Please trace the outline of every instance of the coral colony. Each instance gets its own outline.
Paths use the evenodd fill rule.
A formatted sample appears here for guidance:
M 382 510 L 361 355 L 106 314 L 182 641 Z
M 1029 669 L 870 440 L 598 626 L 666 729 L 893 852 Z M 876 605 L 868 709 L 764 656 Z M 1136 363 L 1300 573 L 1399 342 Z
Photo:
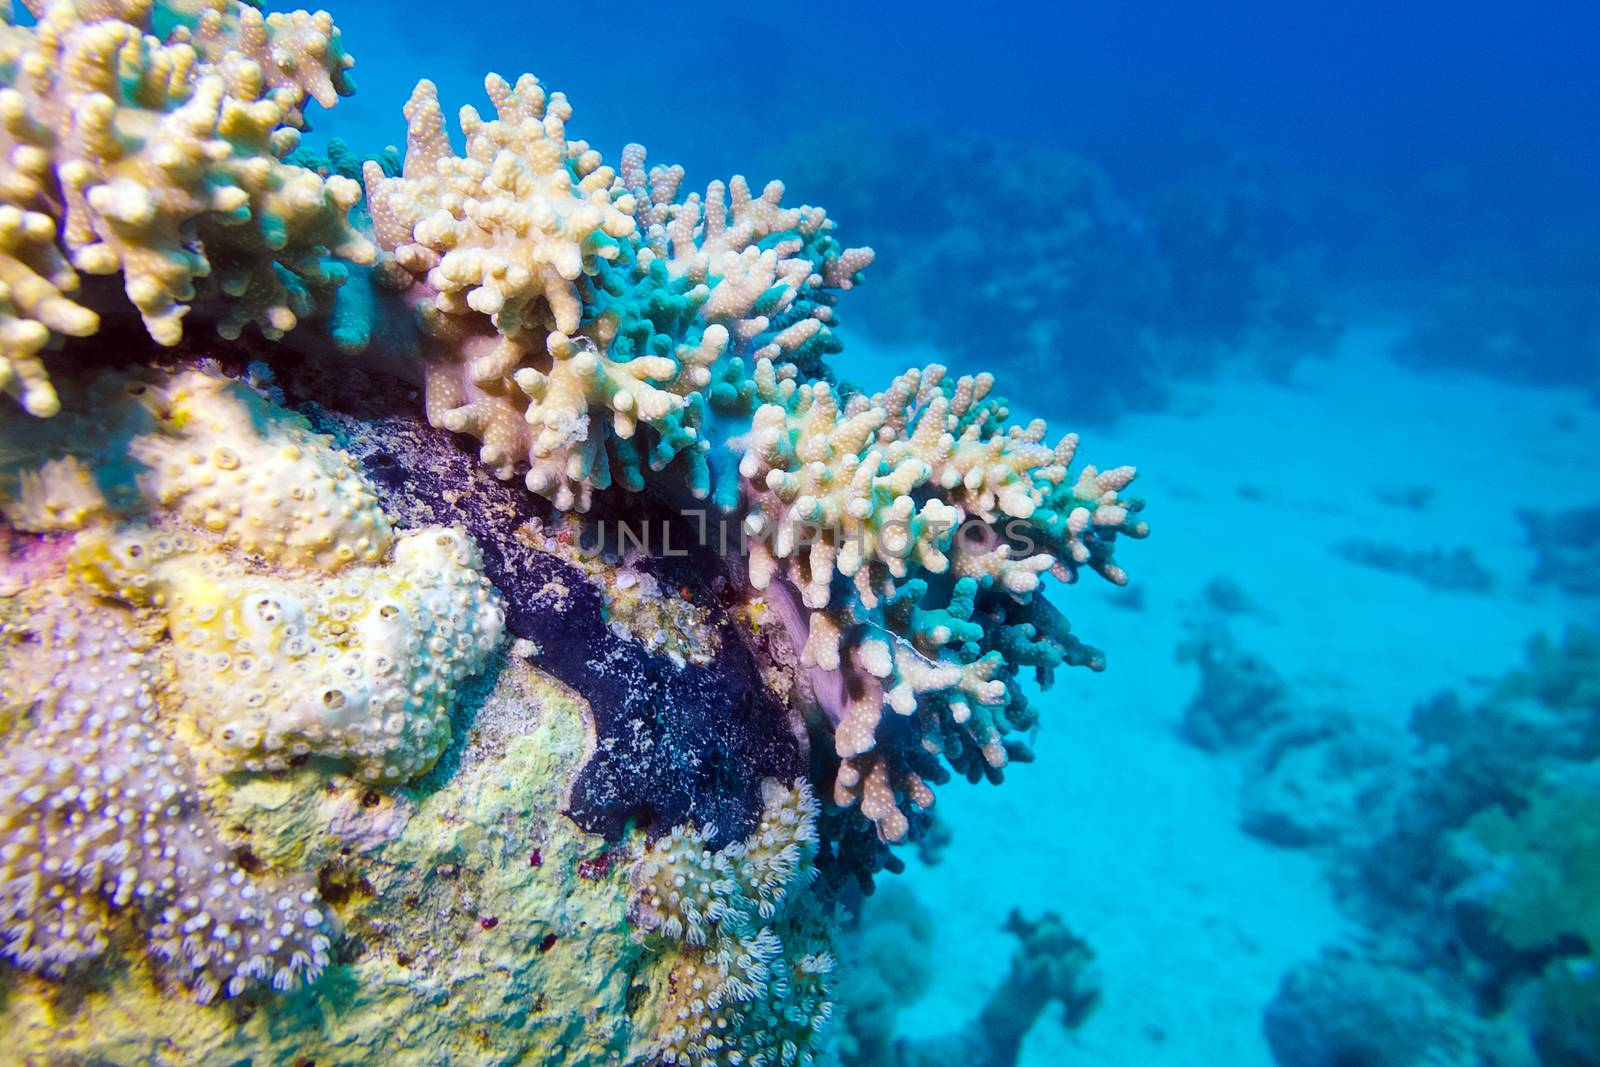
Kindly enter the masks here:
M 351 59 L 327 13 L 264 14 L 235 0 L 30 0 L 26 19 L 0 0 L 0 386 L 10 398 L 0 418 L 0 743 L 0 1017 L 22 1054 L 101 1062 L 483 1062 L 811 1064 L 827 1039 L 835 927 L 844 904 L 926 829 L 935 787 L 955 773 L 998 781 L 1036 721 L 1018 676 L 1104 663 L 1044 596 L 1045 577 L 1127 579 L 1112 552 L 1120 535 L 1144 537 L 1130 467 L 1073 469 L 1079 439 L 1012 424 L 990 378 L 913 368 L 871 393 L 834 379 L 838 298 L 859 283 L 873 251 L 843 246 L 827 213 L 736 177 L 685 195 L 682 168 L 653 166 L 631 145 L 614 168 L 567 130 L 573 107 L 530 76 L 486 79 L 492 117 L 464 106 L 454 135 L 427 80 L 410 97 L 404 161 L 313 156 L 298 146 L 308 99 L 326 108 L 352 91 Z

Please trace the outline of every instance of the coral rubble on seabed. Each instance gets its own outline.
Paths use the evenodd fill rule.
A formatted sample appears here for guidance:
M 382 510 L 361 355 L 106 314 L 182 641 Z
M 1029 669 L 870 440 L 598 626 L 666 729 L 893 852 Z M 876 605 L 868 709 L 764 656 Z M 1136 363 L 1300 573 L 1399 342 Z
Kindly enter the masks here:
M 615 168 L 566 130 L 572 106 L 531 77 L 486 79 L 494 117 L 463 108 L 459 157 L 430 82 L 411 95 L 405 160 L 366 160 L 296 151 L 310 101 L 326 108 L 354 89 L 339 33 L 327 13 L 264 14 L 235 0 L 36 0 L 31 25 L 0 8 L 0 388 L 21 402 L 0 414 L 0 667 L 0 923 L 4 1022 L 22 1055 L 107 1061 L 653 1062 L 788 1067 L 824 1057 L 839 906 L 927 831 L 933 785 L 951 772 L 997 782 L 1037 721 L 1018 676 L 1105 663 L 1044 597 L 1045 578 L 1126 580 L 1114 544 L 1146 533 L 1129 467 L 1076 466 L 1078 437 L 1013 424 L 989 374 L 952 378 L 938 364 L 897 375 L 877 394 L 837 383 L 824 360 L 841 352 L 836 307 L 874 255 L 839 243 L 827 213 L 736 177 L 680 198 L 683 174 L 630 145 Z M 620 516 L 660 518 L 702 501 L 735 533 L 736 547 L 575 557 L 563 536 Z M 1053 921 L 1019 925 L 1026 974 L 1057 974 L 1066 1002 L 1087 949 Z M 1045 1001 L 1000 1028 L 1015 1041 Z

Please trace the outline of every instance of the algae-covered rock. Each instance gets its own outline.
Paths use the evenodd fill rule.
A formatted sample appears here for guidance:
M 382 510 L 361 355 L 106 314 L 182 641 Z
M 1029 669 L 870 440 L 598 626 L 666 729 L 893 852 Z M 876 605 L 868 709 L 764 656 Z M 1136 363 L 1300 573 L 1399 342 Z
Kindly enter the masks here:
M 384 794 L 309 764 L 287 775 L 237 784 L 222 777 L 211 782 L 206 799 L 248 868 L 285 866 L 315 872 L 317 891 L 343 928 L 337 958 L 314 986 L 286 995 L 262 992 L 219 1006 L 198 1004 L 166 988 L 156 967 L 127 957 L 64 983 L 15 974 L 0 1014 L 13 1046 L 45 1062 L 162 1063 L 477 1064 L 618 1062 L 628 1034 L 627 998 L 632 973 L 642 953 L 628 926 L 625 863 L 606 861 L 608 846 L 561 817 L 562 790 L 584 758 L 583 703 L 524 663 L 502 660 L 457 718 L 463 741 L 445 757 L 451 766 L 409 787 Z
M 209 369 L 105 374 L 92 387 L 61 379 L 67 435 L 0 428 L 0 468 L 29 471 L 71 460 L 102 503 L 47 531 L 8 532 L 0 626 L 0 1023 L 25 1063 L 342 1064 L 643 1063 L 692 1052 L 702 1063 L 812 1063 L 831 1013 L 831 913 L 815 888 L 819 805 L 804 777 L 756 777 L 750 826 L 619 820 L 607 836 L 585 831 L 573 798 L 599 753 L 628 767 L 629 749 L 614 751 L 623 705 L 595 708 L 592 700 L 631 691 L 615 650 L 648 656 L 637 636 L 612 632 L 593 586 L 530 539 L 491 530 L 481 519 L 501 498 L 486 495 L 456 512 L 424 514 L 390 487 L 377 494 L 355 457 L 261 389 Z M 571 596 L 519 598 L 516 626 L 543 615 L 542 640 L 502 641 L 504 592 L 532 574 L 573 575 Z M 700 688 L 728 681 L 727 657 L 751 654 L 726 618 L 683 613 L 683 626 L 702 643 L 720 626 L 719 670 L 672 664 Z M 260 481 L 215 475 L 222 452 L 334 475 Z M 687 907 L 680 884 L 704 862 L 717 872 L 690 936 L 660 915 Z M 170 458 L 145 446 L 180 432 L 185 475 L 208 505 L 165 492 Z M 799 752 L 788 718 L 778 715 L 768 731 Z M 592 560 L 595 583 L 615 582 L 619 566 Z M 0 484 L 0 503 L 30 491 L 16 478 Z M 684 750 L 669 746 L 650 758 L 669 770 Z M 636 797 L 618 796 L 619 811 L 643 812 Z M 581 696 L 556 671 L 591 685 Z

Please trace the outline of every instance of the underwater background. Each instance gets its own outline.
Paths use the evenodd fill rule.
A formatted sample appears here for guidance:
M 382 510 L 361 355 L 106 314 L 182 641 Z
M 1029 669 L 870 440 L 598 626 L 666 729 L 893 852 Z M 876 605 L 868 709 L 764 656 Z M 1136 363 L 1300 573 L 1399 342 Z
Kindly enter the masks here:
M 882 875 L 844 934 L 838 1053 L 845 1067 L 937 1064 L 1361 1067 L 1600 1064 L 1600 142 L 1600 8 L 1590 4 L 1191 3 L 676 5 L 629 9 L 482 0 L 470 6 L 356 0 L 333 5 L 361 89 L 331 116 L 313 113 L 306 145 L 326 148 L 325 124 L 359 157 L 404 143 L 400 109 L 423 73 L 446 105 L 484 104 L 483 73 L 532 73 L 573 100 L 583 136 L 611 161 L 633 140 L 686 169 L 689 188 L 729 174 L 784 181 L 790 202 L 825 205 L 847 244 L 873 246 L 877 258 L 848 303 L 845 349 L 829 359 L 839 380 L 875 383 L 928 361 L 993 374 L 1017 424 L 1039 416 L 1138 469 L 1154 536 L 1133 549 L 1130 586 L 1085 581 L 1071 592 L 1072 626 L 1108 652 L 1105 672 L 1063 671 L 1047 692 L 1024 680 L 1040 716 L 1032 764 L 1009 767 L 1004 788 L 948 784 L 903 876 Z M 1012 1029 L 1020 1046 L 967 1046 L 981 1019 L 1027 998 L 1014 953 L 1047 913 L 1072 932 L 1075 956 L 1050 1009 Z
M 1015 939 L 1002 929 L 1011 910 L 1054 912 L 1093 947 L 1101 998 L 1070 1030 L 1053 1011 L 1027 1035 L 1018 1064 L 1289 1066 L 1518 1063 L 1506 1049 L 1530 1041 L 1543 1064 L 1600 1064 L 1600 619 L 1600 78 L 1594 59 L 1600 12 L 1590 4 L 1181 3 L 693 5 L 612 28 L 613 39 L 574 49 L 584 16 L 506 4 L 505 33 L 417 36 L 435 4 L 347 5 L 341 25 L 360 49 L 361 94 L 341 106 L 384 130 L 424 64 L 447 100 L 474 100 L 481 70 L 534 71 L 577 101 L 588 137 L 609 156 L 631 137 L 698 179 L 728 173 L 784 178 L 790 197 L 826 205 L 850 241 L 872 243 L 878 259 L 853 302 L 839 375 L 871 382 L 928 359 L 994 374 L 1020 417 L 1046 416 L 1141 469 L 1144 494 L 1161 503 L 1129 589 L 1087 584 L 1075 592 L 1074 625 L 1109 651 L 1105 674 L 1068 673 L 1043 695 L 1036 764 L 1012 769 L 1004 789 L 948 787 L 938 820 L 950 838 L 863 906 L 866 971 L 905 1004 L 887 1013 L 902 1040 L 926 1042 L 975 1014 L 1006 976 Z M 499 21 L 482 2 L 463 19 Z

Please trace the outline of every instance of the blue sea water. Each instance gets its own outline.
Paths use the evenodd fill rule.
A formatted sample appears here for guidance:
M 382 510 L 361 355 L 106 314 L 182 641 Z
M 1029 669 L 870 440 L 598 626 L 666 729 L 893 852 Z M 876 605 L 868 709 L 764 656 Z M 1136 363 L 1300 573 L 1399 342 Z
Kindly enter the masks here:
M 1002 788 L 945 786 L 937 811 L 950 840 L 862 908 L 858 940 L 902 939 L 900 1046 L 885 1063 L 931 1063 L 1006 979 L 1015 943 L 1005 917 L 1053 912 L 1094 949 L 1098 1002 L 1081 1017 L 1047 1011 L 1016 1049 L 989 1048 L 980 1063 L 1325 1067 L 1600 1062 L 1600 637 L 1600 482 L 1592 472 L 1600 434 L 1600 9 L 1591 4 L 1178 3 L 685 5 L 645 8 L 402 1 L 336 7 L 362 90 L 326 123 L 361 153 L 404 142 L 400 107 L 418 76 L 437 81 L 445 106 L 484 105 L 482 74 L 534 72 L 575 104 L 570 129 L 614 159 L 630 140 L 688 168 L 688 189 L 736 173 L 787 181 L 791 198 L 827 206 L 847 244 L 872 243 L 880 258 L 844 306 L 839 374 L 868 384 L 929 359 L 994 373 L 1017 413 L 1081 432 L 1091 462 L 1137 464 L 1154 536 L 1125 550 L 1132 586 L 1071 588 L 1057 598 L 1081 635 L 1108 651 L 1106 673 L 1073 672 L 1044 695 L 1036 764 L 1013 768 Z

